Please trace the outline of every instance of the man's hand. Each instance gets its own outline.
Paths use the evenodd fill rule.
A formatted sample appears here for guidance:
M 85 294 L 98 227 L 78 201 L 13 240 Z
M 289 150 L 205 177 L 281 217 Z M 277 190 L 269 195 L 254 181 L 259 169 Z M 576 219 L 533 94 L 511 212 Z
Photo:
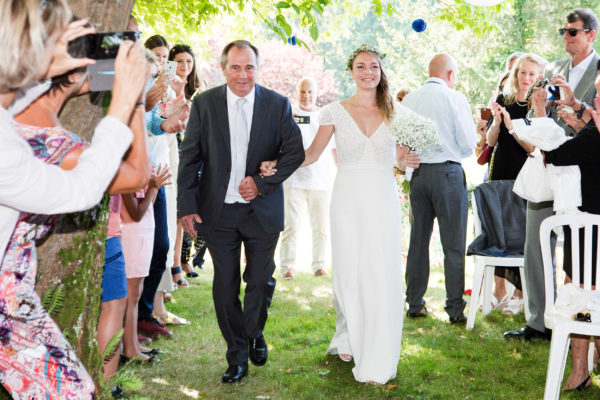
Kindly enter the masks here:
M 239 188 L 239 192 L 243 199 L 247 201 L 251 201 L 258 196 L 258 189 L 252 177 L 248 176 L 243 178 L 240 184 Z
M 572 128 L 577 132 L 585 125 L 584 121 L 576 117 L 575 114 L 568 109 L 561 105 L 558 108 L 557 112 L 559 116 L 566 124 Z
M 596 97 L 594 100 L 595 109 L 591 109 L 592 117 L 595 123 L 596 127 L 599 131 L 600 133 L 600 113 L 599 115 L 600 107 L 600 97 Z
M 197 235 L 197 232 L 194 226 L 194 223 L 202 224 L 202 220 L 198 214 L 191 214 L 181 217 L 180 221 L 183 228 L 185 232 L 194 237 L 198 236 Z
M 563 89 L 561 93 L 561 100 L 555 100 L 555 103 L 573 108 L 578 105 L 578 103 L 574 96 L 573 92 L 567 81 L 563 78 L 557 75 L 552 81 Z

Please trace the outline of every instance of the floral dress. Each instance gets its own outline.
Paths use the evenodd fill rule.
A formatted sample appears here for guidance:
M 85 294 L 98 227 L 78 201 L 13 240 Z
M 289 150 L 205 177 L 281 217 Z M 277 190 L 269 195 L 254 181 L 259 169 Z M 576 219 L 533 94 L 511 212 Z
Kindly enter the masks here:
M 0 265 L 0 382 L 10 393 L 13 399 L 92 399 L 94 391 L 94 383 L 55 323 L 42 306 L 40 299 L 34 291 L 37 268 L 37 260 L 35 240 L 42 238 L 49 230 L 56 216 L 21 213 L 18 221 Z M 43 128 L 17 124 L 17 129 L 23 138 L 28 141 L 36 157 L 50 164 L 58 165 L 68 153 L 84 144 L 81 138 L 58 127 Z

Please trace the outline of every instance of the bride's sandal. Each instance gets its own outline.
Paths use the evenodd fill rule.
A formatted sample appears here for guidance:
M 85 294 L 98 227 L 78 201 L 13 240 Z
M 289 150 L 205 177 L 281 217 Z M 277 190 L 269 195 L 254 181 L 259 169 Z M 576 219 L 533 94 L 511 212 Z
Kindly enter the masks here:
M 351 354 L 338 354 L 339 358 L 343 361 L 345 362 L 349 362 L 352 361 L 353 357 Z

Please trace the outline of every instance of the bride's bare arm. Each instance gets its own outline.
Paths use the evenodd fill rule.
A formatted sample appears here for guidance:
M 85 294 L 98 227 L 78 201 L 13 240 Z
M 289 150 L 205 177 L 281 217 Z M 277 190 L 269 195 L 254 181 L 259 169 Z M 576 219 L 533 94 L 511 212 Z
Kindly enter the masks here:
M 328 144 L 334 131 L 334 125 L 321 125 L 313 141 L 310 146 L 305 152 L 305 160 L 299 168 L 312 164 L 318 159 Z M 260 167 L 260 175 L 264 177 L 273 175 L 277 172 L 276 165 L 278 160 L 272 160 L 270 161 L 262 161 Z M 337 163 L 337 157 L 336 159 L 336 165 Z
M 334 125 L 321 125 L 318 130 L 316 135 L 312 143 L 309 148 L 305 152 L 305 160 L 300 167 L 303 167 L 311 164 L 318 160 L 318 159 L 324 150 L 327 146 L 332 136 L 335 129 Z

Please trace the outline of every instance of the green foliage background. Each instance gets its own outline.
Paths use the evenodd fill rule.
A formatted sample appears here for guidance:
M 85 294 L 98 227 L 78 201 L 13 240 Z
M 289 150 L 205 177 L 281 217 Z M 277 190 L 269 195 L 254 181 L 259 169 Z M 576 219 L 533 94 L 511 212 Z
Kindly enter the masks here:
M 295 35 L 309 48 L 324 58 L 326 68 L 333 71 L 340 84 L 342 97 L 350 96 L 354 90 L 353 84 L 344 68 L 348 54 L 362 43 L 374 44 L 387 54 L 386 62 L 387 72 L 393 90 L 403 87 L 417 88 L 426 78 L 428 60 L 436 53 L 447 52 L 458 60 L 460 71 L 458 89 L 467 95 L 474 109 L 486 104 L 497 81 L 503 71 L 506 57 L 514 51 L 535 52 L 551 61 L 566 57 L 561 38 L 557 32 L 568 12 L 575 8 L 588 7 L 600 14 L 600 3 L 596 0 L 507 0 L 494 7 L 475 7 L 462 0 L 425 0 L 365 1 L 355 0 L 284 1 L 280 2 L 228 0 L 211 1 L 195 0 L 137 0 L 134 12 L 152 33 L 160 33 L 173 41 L 185 41 L 196 47 L 202 57 L 215 57 L 206 43 L 217 34 L 230 40 L 242 37 L 247 38 L 259 45 L 267 40 Z M 428 24 L 424 33 L 415 33 L 411 27 L 412 20 L 422 17 Z

